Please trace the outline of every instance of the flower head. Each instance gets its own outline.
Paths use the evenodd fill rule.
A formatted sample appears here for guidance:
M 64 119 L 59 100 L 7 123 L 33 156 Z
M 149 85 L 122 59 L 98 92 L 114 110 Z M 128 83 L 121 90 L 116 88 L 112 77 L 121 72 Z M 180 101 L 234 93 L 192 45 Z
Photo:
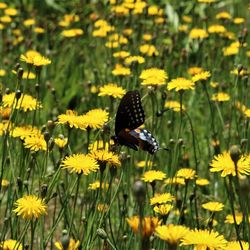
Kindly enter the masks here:
M 196 74 L 192 77 L 192 80 L 194 83 L 198 81 L 203 81 L 208 79 L 211 75 L 212 74 L 208 71 L 203 71 L 203 72 Z
M 162 180 L 166 178 L 166 174 L 161 171 L 151 170 L 147 171 L 143 174 L 143 175 L 141 179 L 145 181 L 146 182 L 150 182 L 150 183 L 157 180 Z
M 210 181 L 204 178 L 198 178 L 196 181 L 196 185 L 200 186 L 204 186 L 209 185 L 210 182 L 208 182 Z
M 43 56 L 39 53 L 35 51 L 27 51 L 25 55 L 21 55 L 20 57 L 21 61 L 23 61 L 27 63 L 28 64 L 29 64 L 39 67 L 44 66 L 50 64 L 51 64 L 51 60 L 50 60 L 47 58 Z
M 129 56 L 127 57 L 126 57 L 125 61 L 124 61 L 126 65 L 130 65 L 134 62 L 135 62 L 139 64 L 141 64 L 145 62 L 145 59 L 141 56 Z
M 80 245 L 80 241 L 78 239 L 77 241 L 71 238 L 70 237 L 69 244 L 67 250 L 78 250 Z M 64 250 L 65 249 L 62 244 L 62 243 L 58 241 L 54 244 L 56 248 L 56 249 L 60 250 Z
M 208 34 L 206 30 L 197 28 L 194 28 L 190 31 L 189 36 L 191 39 L 203 39 L 208 37 Z
M 85 118 L 85 126 L 90 128 L 97 129 L 103 127 L 103 126 L 108 120 L 109 113 L 107 111 L 100 109 L 95 109 L 88 111 L 84 116 L 83 114 L 82 118 Z
M 44 138 L 44 135 L 40 134 L 42 135 L 36 135 L 28 136 L 24 138 L 24 146 L 25 148 L 29 148 L 31 151 L 35 151 L 35 152 L 40 150 L 45 151 L 47 150 L 47 144 Z
M 218 202 L 209 202 L 202 204 L 202 206 L 203 208 L 212 212 L 215 212 L 222 211 L 224 206 L 222 203 Z
M 241 245 L 239 241 L 230 241 L 232 242 L 228 242 L 227 247 L 226 246 L 225 250 L 249 250 L 249 243 L 244 241 L 241 241 Z M 241 247 L 242 245 L 242 249 Z
M 191 89 L 193 90 L 194 88 L 194 83 L 192 81 L 185 78 L 179 77 L 181 78 L 177 78 L 172 80 L 168 83 L 167 89 L 169 90 L 176 89 L 174 90 L 179 91 Z
M 176 198 L 169 193 L 164 193 L 162 194 L 155 194 L 155 196 L 150 199 L 150 205 L 161 204 L 174 201 L 175 199 Z
M 68 138 L 58 137 L 59 138 L 55 138 L 54 141 L 56 145 L 60 148 L 64 148 L 67 144 L 68 142 Z
M 14 128 L 11 132 L 11 136 L 15 138 L 18 137 L 23 140 L 27 137 L 32 136 L 41 136 L 42 134 L 41 132 L 37 127 L 29 125 L 25 125 L 21 126 L 18 126 L 14 127 Z
M 214 101 L 221 102 L 225 102 L 230 100 L 230 96 L 226 93 L 220 92 L 216 94 L 213 94 L 211 99 Z
M 58 119 L 57 124 L 65 124 L 69 126 L 71 128 L 79 128 L 84 129 L 86 128 L 85 124 L 85 120 L 82 116 L 78 116 L 77 112 L 71 110 L 67 110 L 66 113 L 67 114 L 62 114 L 58 116 Z
M 79 36 L 84 34 L 84 31 L 81 29 L 66 29 L 68 30 L 63 30 L 61 34 L 63 36 L 69 38 Z
M 235 215 L 235 221 L 234 220 L 234 216 L 231 214 L 229 214 L 226 216 L 225 223 L 230 224 L 235 224 L 236 221 L 237 226 L 238 225 L 241 224 L 243 219 L 243 217 L 242 213 L 236 212 Z
M 145 45 L 141 45 L 140 48 L 140 52 L 145 55 L 150 56 L 158 56 L 159 54 L 159 52 L 154 45 L 148 44 L 143 44 Z
M 87 175 L 91 172 L 96 172 L 99 168 L 99 166 L 96 160 L 91 157 L 87 155 L 81 154 L 74 154 L 70 156 L 68 156 L 62 161 L 61 166 L 63 168 L 68 168 L 71 173 L 74 172 L 78 174 L 84 173 L 82 174 Z
M 7 250 L 22 250 L 23 248 L 21 243 L 17 241 L 12 239 L 7 239 L 9 240 L 6 240 L 0 243 L 0 249 Z
M 101 181 L 96 181 L 94 182 L 89 184 L 89 185 L 88 189 L 91 190 L 96 190 L 100 188 L 101 187 L 100 182 Z M 110 186 L 109 185 L 108 183 L 102 183 L 102 189 L 106 189 Z
M 155 212 L 163 216 L 168 215 L 171 210 L 172 210 L 173 206 L 174 205 L 168 204 L 163 204 L 156 206 L 153 208 L 154 212 Z
M 122 98 L 125 93 L 126 93 L 125 89 L 124 89 L 113 83 L 109 83 L 105 85 L 101 87 L 100 87 L 98 96 L 110 96 L 114 98 Z
M 139 78 L 143 80 L 142 85 L 146 85 L 153 86 L 162 85 L 166 84 L 166 80 L 168 79 L 168 75 L 167 74 L 164 70 L 156 68 L 148 68 L 150 69 L 143 70 L 141 73 Z
M 174 185 L 172 184 L 179 185 L 185 185 L 185 179 L 181 177 L 175 177 L 171 178 L 168 178 L 163 182 L 168 185 Z
M 19 198 L 15 203 L 16 207 L 17 208 L 13 210 L 17 215 L 22 217 L 23 219 L 27 219 L 29 220 L 35 218 L 37 219 L 42 215 L 46 214 L 47 206 L 44 201 L 38 197 L 34 195 L 26 195 L 21 198 Z
M 163 106 L 166 108 L 172 109 L 172 110 L 176 112 L 180 112 L 181 106 L 179 102 L 177 101 L 166 101 L 165 105 Z M 182 105 L 182 110 L 185 110 L 186 109 L 184 105 Z
M 125 67 L 120 64 L 116 64 L 114 69 L 112 70 L 112 74 L 115 76 L 126 76 L 131 74 L 131 70 L 129 68 Z
M 176 177 L 178 177 L 186 179 L 194 179 L 196 175 L 196 171 L 192 169 L 188 168 L 181 168 L 183 169 L 179 169 L 176 174 Z

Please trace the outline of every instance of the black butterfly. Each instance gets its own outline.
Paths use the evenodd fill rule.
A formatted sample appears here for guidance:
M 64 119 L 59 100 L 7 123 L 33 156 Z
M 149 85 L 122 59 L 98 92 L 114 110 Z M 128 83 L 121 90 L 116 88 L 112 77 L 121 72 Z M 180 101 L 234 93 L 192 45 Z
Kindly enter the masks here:
M 113 138 L 116 143 L 127 146 L 135 150 L 138 150 L 138 145 L 142 149 L 149 152 L 151 154 L 155 153 L 159 148 L 159 144 L 149 131 L 139 128 L 145 121 L 145 116 L 144 111 L 142 107 L 140 95 L 138 91 L 134 90 L 135 91 L 128 91 L 123 97 L 119 105 L 116 116 L 115 123 L 115 135 Z

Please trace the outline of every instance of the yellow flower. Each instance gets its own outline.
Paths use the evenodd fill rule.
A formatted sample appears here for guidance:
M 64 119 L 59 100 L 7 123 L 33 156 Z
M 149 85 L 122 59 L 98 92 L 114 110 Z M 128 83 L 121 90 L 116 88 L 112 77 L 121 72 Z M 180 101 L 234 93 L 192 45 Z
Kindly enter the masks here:
M 186 179 L 194 179 L 196 176 L 196 171 L 192 169 L 188 168 L 182 168 L 178 170 L 176 174 L 176 177 L 180 177 Z
M 215 2 L 218 0 L 196 0 L 200 3 L 206 3 L 210 4 Z
M 23 21 L 23 25 L 26 26 L 31 26 L 35 24 L 37 22 L 33 19 L 27 19 Z
M 22 79 L 35 79 L 36 77 L 36 75 L 32 72 L 24 71 L 22 77 Z M 16 76 L 17 72 L 14 70 L 11 72 L 14 73 Z
M 80 241 L 78 239 L 77 241 L 71 238 L 70 237 L 68 248 L 66 249 L 64 249 L 62 243 L 58 241 L 54 243 L 56 244 L 54 244 L 56 248 L 56 249 L 61 250 L 78 250 L 80 245 Z
M 65 124 L 69 126 L 71 128 L 75 127 L 76 128 L 86 129 L 85 123 L 86 123 L 85 119 L 80 116 L 78 116 L 76 112 L 71 110 L 67 110 L 66 113 L 67 114 L 62 114 L 58 116 L 58 119 L 57 124 Z
M 235 69 L 230 71 L 230 73 L 238 76 L 245 76 L 249 74 L 249 73 L 248 69 L 244 68 L 239 70 L 236 68 Z
M 229 153 L 227 152 L 222 152 L 224 153 L 217 155 L 219 156 L 215 156 L 210 165 L 211 167 L 210 171 L 213 172 L 222 172 L 221 176 L 224 177 L 228 175 L 236 176 L 236 171 L 235 167 L 236 167 Z M 250 175 L 250 155 L 244 156 L 243 154 L 238 161 L 236 165 L 237 165 L 237 170 L 238 174 L 246 175 Z
M 232 18 L 231 14 L 230 14 L 227 12 L 221 12 L 216 15 L 216 19 L 231 19 Z
M 196 74 L 192 77 L 192 80 L 194 83 L 198 81 L 203 81 L 208 79 L 209 77 L 210 79 L 211 73 L 208 71 L 203 71 L 203 72 Z
M 142 221 L 142 225 L 140 225 L 140 220 L 138 216 L 134 216 L 130 218 L 128 218 L 126 219 L 128 223 L 132 229 L 134 233 L 139 233 L 140 226 L 142 229 L 142 236 L 145 237 L 149 237 L 154 233 L 155 229 L 159 224 L 160 226 L 161 221 L 156 217 L 150 217 L 148 216 L 143 218 Z
M 7 8 L 7 4 L 3 2 L 0 2 L 0 9 L 4 9 Z
M 158 180 L 162 180 L 166 178 L 166 174 L 161 171 L 153 170 L 148 170 L 150 171 L 146 171 L 141 178 L 142 180 L 146 182 L 150 182 L 150 183 L 155 181 Z
M 18 12 L 16 9 L 12 8 L 8 8 L 4 10 L 4 13 L 9 16 L 15 16 L 19 13 Z
M 5 16 L 1 16 L 0 19 L 1 22 L 4 23 L 11 23 L 12 22 L 12 18 L 10 16 L 6 15 Z
M 168 79 L 168 75 L 167 74 L 163 69 L 153 68 L 148 68 L 150 69 L 143 70 L 140 75 L 139 78 L 143 80 L 142 85 L 151 86 L 163 85 L 166 84 L 166 80 Z
M 115 76 L 126 76 L 131 74 L 131 70 L 129 68 L 125 67 L 120 64 L 116 64 L 114 69 L 112 70 L 112 74 Z
M 15 138 L 18 137 L 23 140 L 27 137 L 37 136 L 41 136 L 42 134 L 41 132 L 37 127 L 29 125 L 25 125 L 21 126 L 18 126 L 14 127 L 14 128 L 11 132 L 11 136 Z
M 179 243 L 189 231 L 189 230 L 187 227 L 179 225 L 169 224 L 170 225 L 166 225 L 158 226 L 155 231 L 157 237 L 158 237 L 163 240 L 168 242 L 171 245 L 175 245 L 179 244 Z
M 202 204 L 202 206 L 203 208 L 212 212 L 216 212 L 221 211 L 223 210 L 224 206 L 222 203 L 218 202 L 209 202 Z
M 164 193 L 162 194 L 155 194 L 154 197 L 153 196 L 150 200 L 150 205 L 161 204 L 174 201 L 175 199 L 176 198 L 169 193 Z
M 234 24 L 241 24 L 245 22 L 245 18 L 237 17 L 233 19 Z
M 5 120 L 9 120 L 9 119 L 11 112 L 11 108 L 7 107 L 7 108 L 0 107 L 0 115 L 3 121 Z
M 192 23 L 193 20 L 191 16 L 183 15 L 182 18 L 183 21 L 187 23 Z
M 211 33 L 220 33 L 218 34 L 222 33 L 225 33 L 227 31 L 225 27 L 222 25 L 215 24 L 208 27 L 208 32 Z
M 130 56 L 126 57 L 125 61 L 124 61 L 126 65 L 132 65 L 130 64 L 137 62 L 135 63 L 141 64 L 145 62 L 145 59 L 143 57 L 139 56 Z
M 225 102 L 230 100 L 230 96 L 226 93 L 222 92 L 220 92 L 216 94 L 213 94 L 211 100 L 219 102 Z
M 99 166 L 96 160 L 91 157 L 87 155 L 81 154 L 74 154 L 70 156 L 68 156 L 62 161 L 61 166 L 63 169 L 68 168 L 71 173 L 74 172 L 78 174 L 84 173 L 82 174 L 87 175 L 91 172 L 96 172 L 99 168 Z
M 239 50 L 239 48 L 234 46 L 229 46 L 224 48 L 223 49 L 223 55 L 225 56 L 229 56 L 238 54 Z
M 125 16 L 129 14 L 129 9 L 125 7 L 122 5 L 115 5 L 117 6 L 112 6 L 111 11 L 118 15 L 123 15 Z
M 199 67 L 190 67 L 187 72 L 189 73 L 187 74 L 194 76 L 194 75 L 202 73 L 204 70 L 203 68 Z
M 171 109 L 176 112 L 180 112 L 180 103 L 177 101 L 166 101 L 164 107 L 170 109 Z M 186 110 L 185 106 L 183 104 L 182 106 L 182 110 Z
M 94 159 L 101 164 L 109 164 L 110 166 L 117 167 L 121 166 L 121 163 L 119 159 L 119 156 L 110 151 L 110 152 L 104 149 L 100 149 L 102 150 L 92 150 L 88 155 Z
M 96 181 L 90 184 L 89 185 L 88 190 L 95 190 L 100 189 L 100 182 L 98 181 Z M 108 189 L 109 185 L 108 183 L 102 183 L 102 189 Z
M 4 69 L 0 69 L 0 76 L 5 76 L 6 75 L 6 71 Z
M 187 90 L 192 89 L 193 91 L 194 87 L 194 83 L 192 81 L 185 78 L 179 77 L 181 78 L 177 78 L 172 80 L 168 83 L 167 89 L 170 90 L 175 89 L 177 91 Z
M 126 51 L 121 51 L 113 53 L 113 57 L 118 58 L 125 58 L 129 56 L 130 54 L 130 52 Z
M 209 185 L 210 181 L 209 183 L 209 180 L 203 178 L 199 178 L 196 180 L 196 184 L 199 186 L 204 186 Z
M 227 247 L 226 246 L 225 250 L 249 250 L 249 243 L 244 241 L 241 241 L 241 245 L 240 244 L 239 241 L 230 241 L 232 242 L 228 242 Z M 243 248 L 241 248 L 241 246 L 242 245 Z
M 23 250 L 22 244 L 19 242 L 15 240 L 9 239 L 7 240 L 6 240 L 0 243 L 0 249 L 7 250 Z
M 14 93 L 9 93 L 11 94 L 6 94 L 4 95 L 2 100 L 3 102 L 3 106 L 12 108 L 19 109 L 23 110 L 25 112 L 35 110 L 41 108 L 43 108 L 42 107 L 41 103 L 31 96 L 26 94 L 21 94 L 20 98 L 17 101 L 16 96 L 16 94 Z
M 185 185 L 185 179 L 180 177 L 172 177 L 174 178 L 169 178 L 164 181 L 165 184 L 170 185 L 174 185 L 172 184 L 179 185 Z
M 148 44 L 143 44 L 145 45 L 141 45 L 139 49 L 141 53 L 149 56 L 158 56 L 159 54 L 159 52 L 154 45 Z
M 44 28 L 40 27 L 35 27 L 34 30 L 35 33 L 41 34 L 45 32 Z
M 47 149 L 47 144 L 45 140 L 43 135 L 31 135 L 33 136 L 28 136 L 24 138 L 24 146 L 25 148 L 29 148 L 32 151 L 36 151 L 34 152 L 41 150 L 46 151 Z
M 89 111 L 84 115 L 81 117 L 85 119 L 85 126 L 90 128 L 97 129 L 102 128 L 103 126 L 108 120 L 109 113 L 107 111 L 100 109 L 94 109 Z
M 5 133 L 7 133 L 7 131 L 11 131 L 12 127 L 12 123 L 8 121 L 2 121 L 4 122 L 0 122 L 0 136 L 1 136 Z
M 79 36 L 84 34 L 84 31 L 81 29 L 66 29 L 68 30 L 63 30 L 61 33 L 62 36 L 67 37 L 74 37 Z
M 58 137 L 59 138 L 55 138 L 54 141 L 56 145 L 60 148 L 62 148 L 66 146 L 68 142 L 68 138 Z
M 192 39 L 203 39 L 208 37 L 208 34 L 206 30 L 197 28 L 193 28 L 189 33 L 189 37 Z
M 180 245 L 181 246 L 191 245 L 195 245 L 196 249 L 201 249 L 199 250 L 208 249 L 214 249 L 223 250 L 227 246 L 227 242 L 224 237 L 224 236 L 219 234 L 218 232 L 206 230 L 202 230 L 194 229 L 196 230 L 191 230 L 184 236 Z
M 108 212 L 109 208 L 109 205 L 107 204 L 99 203 L 97 207 L 97 210 L 100 212 L 104 212 L 102 213 Z
M 44 201 L 38 197 L 34 195 L 26 195 L 21 198 L 19 198 L 15 203 L 16 207 L 17 208 L 13 210 L 17 215 L 22 217 L 23 219 L 27 219 L 29 220 L 34 218 L 38 219 L 41 215 L 47 214 L 47 206 Z
M 98 96 L 110 96 L 114 98 L 122 98 L 125 93 L 126 93 L 125 88 L 124 90 L 121 86 L 120 88 L 117 84 L 111 83 L 109 83 L 105 85 L 101 87 L 100 87 Z
M 9 186 L 9 181 L 5 179 L 2 179 L 1 183 L 1 187 L 5 187 Z
M 156 206 L 155 206 L 153 210 L 155 210 L 153 211 L 163 216 L 168 215 L 169 213 L 173 207 L 173 205 L 169 204 L 164 204 Z
M 114 144 L 113 140 L 110 140 L 110 142 L 105 142 L 104 144 L 103 140 L 97 140 L 90 144 L 88 149 L 91 151 L 94 150 L 106 149 L 107 151 L 109 148 L 109 146 Z
M 152 35 L 150 34 L 144 34 L 142 37 L 144 41 L 148 41 L 152 40 Z
M 137 162 L 136 166 L 139 168 L 143 168 L 147 167 L 151 168 L 154 164 L 152 161 L 148 160 L 149 161 L 141 161 Z
M 236 212 L 235 215 L 235 220 L 237 225 L 241 224 L 243 219 L 243 217 L 242 213 Z M 226 216 L 225 223 L 230 224 L 234 224 L 235 222 L 234 223 L 234 218 L 232 214 L 230 214 Z
M 44 66 L 50 64 L 51 64 L 51 60 L 50 60 L 47 58 L 46 58 L 39 53 L 35 51 L 30 52 L 28 51 L 24 56 L 23 53 L 20 57 L 20 60 L 26 62 L 28 64 L 35 65 L 33 66 L 39 67 Z

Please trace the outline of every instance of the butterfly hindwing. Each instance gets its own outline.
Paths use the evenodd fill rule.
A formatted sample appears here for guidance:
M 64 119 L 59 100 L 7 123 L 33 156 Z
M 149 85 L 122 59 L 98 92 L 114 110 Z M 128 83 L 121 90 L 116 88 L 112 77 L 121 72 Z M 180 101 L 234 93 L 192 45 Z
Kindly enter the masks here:
M 118 135 L 120 131 L 124 129 L 128 129 L 132 130 L 137 128 L 143 124 L 145 120 L 145 115 L 142 107 L 140 95 L 138 91 L 134 90 L 135 91 L 128 91 L 123 97 L 119 105 L 118 110 L 116 115 L 115 126 L 115 134 Z

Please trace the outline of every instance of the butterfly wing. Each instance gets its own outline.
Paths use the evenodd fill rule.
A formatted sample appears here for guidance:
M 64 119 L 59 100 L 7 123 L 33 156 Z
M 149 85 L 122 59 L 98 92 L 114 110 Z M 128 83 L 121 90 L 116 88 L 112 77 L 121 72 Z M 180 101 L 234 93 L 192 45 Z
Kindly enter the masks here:
M 142 107 L 140 95 L 138 91 L 134 90 L 135 91 L 128 91 L 123 97 L 119 105 L 116 116 L 115 123 L 115 133 L 117 137 L 123 129 L 127 129 L 132 130 L 137 128 L 143 124 L 145 120 L 145 115 Z

